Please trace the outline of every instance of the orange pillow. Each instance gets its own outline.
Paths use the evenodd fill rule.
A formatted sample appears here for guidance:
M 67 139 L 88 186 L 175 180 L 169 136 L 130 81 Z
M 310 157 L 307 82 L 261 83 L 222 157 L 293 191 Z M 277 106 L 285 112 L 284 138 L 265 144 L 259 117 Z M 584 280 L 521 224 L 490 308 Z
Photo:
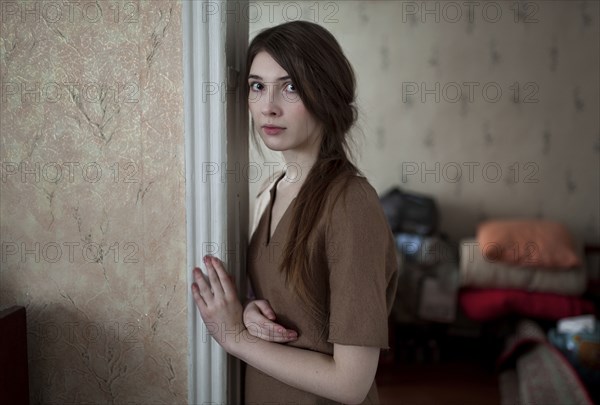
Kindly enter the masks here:
M 542 220 L 490 220 L 479 224 L 477 231 L 477 241 L 485 259 L 489 261 L 498 261 L 519 266 L 533 266 L 559 268 L 577 267 L 582 265 L 580 258 L 576 251 L 574 241 L 572 236 L 565 226 L 557 222 Z

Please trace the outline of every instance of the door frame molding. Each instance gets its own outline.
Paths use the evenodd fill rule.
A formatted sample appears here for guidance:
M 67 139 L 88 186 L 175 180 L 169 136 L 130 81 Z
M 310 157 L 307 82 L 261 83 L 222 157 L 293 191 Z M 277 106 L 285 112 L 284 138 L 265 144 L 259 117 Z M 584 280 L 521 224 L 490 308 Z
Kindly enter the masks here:
M 201 264 L 203 255 L 212 254 L 224 261 L 229 273 L 234 274 L 240 297 L 245 296 L 245 257 L 248 238 L 248 183 L 241 174 L 248 165 L 248 113 L 242 98 L 239 72 L 243 72 L 248 38 L 248 21 L 233 13 L 225 13 L 229 9 L 240 10 L 245 0 L 221 0 L 212 2 L 182 1 L 185 154 L 188 303 L 188 402 L 192 404 L 213 403 L 240 403 L 240 362 L 230 356 L 211 338 L 192 297 L 191 286 L 193 279 L 191 270 L 195 265 L 205 269 Z

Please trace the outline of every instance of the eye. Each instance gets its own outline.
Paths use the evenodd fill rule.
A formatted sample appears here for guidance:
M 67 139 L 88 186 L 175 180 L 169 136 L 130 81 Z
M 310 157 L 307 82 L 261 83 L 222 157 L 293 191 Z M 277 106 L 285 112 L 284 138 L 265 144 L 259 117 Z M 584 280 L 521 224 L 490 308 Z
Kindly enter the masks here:
M 262 90 L 264 86 L 259 82 L 250 82 L 250 90 L 253 91 L 260 91 Z
M 290 83 L 286 84 L 286 91 L 292 93 L 296 93 L 297 91 L 296 87 L 293 83 Z

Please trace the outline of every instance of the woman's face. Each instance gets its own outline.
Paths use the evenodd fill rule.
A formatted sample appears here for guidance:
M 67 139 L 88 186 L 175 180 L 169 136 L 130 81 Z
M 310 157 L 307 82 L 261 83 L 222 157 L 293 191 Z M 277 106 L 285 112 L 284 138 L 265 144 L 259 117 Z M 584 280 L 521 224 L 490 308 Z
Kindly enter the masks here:
M 253 60 L 248 79 L 249 84 L 248 105 L 253 119 L 255 131 L 259 133 L 266 146 L 272 150 L 284 152 L 292 152 L 317 156 L 320 147 L 321 131 L 319 123 L 305 107 L 297 92 L 295 85 L 284 69 L 266 51 L 260 51 Z

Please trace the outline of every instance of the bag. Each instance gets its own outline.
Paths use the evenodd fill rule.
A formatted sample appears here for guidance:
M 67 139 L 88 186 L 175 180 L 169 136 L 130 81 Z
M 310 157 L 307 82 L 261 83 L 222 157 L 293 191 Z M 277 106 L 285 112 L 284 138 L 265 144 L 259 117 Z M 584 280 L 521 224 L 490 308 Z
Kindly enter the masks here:
M 438 211 L 434 199 L 426 196 L 410 193 L 403 192 L 399 188 L 395 187 L 384 194 L 380 199 L 384 212 L 393 233 L 414 233 L 422 235 L 431 235 L 436 232 L 438 225 Z

